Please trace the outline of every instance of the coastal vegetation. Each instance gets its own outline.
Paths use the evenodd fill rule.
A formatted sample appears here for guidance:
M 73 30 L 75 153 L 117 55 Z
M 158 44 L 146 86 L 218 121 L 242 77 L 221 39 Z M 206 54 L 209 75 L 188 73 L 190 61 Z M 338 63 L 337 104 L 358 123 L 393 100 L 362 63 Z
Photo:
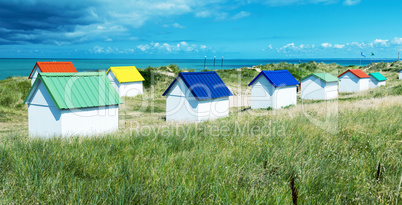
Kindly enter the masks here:
M 29 137 L 27 133 L 27 106 L 22 104 L 31 84 L 27 78 L 10 78 L 0 82 L 0 203 L 31 204 L 37 203 L 56 204 L 135 204 L 188 204 L 209 203 L 242 204 L 246 203 L 265 204 L 292 204 L 295 200 L 300 204 L 397 204 L 402 202 L 402 93 L 402 84 L 395 71 L 402 68 L 401 62 L 380 64 L 373 64 L 360 68 L 367 72 L 381 71 L 388 78 L 387 86 L 356 93 L 340 94 L 338 100 L 324 101 L 298 100 L 298 105 L 279 110 L 252 110 L 245 107 L 231 108 L 230 117 L 201 123 L 181 124 L 168 123 L 164 120 L 165 112 L 165 99 L 162 94 L 178 73 L 184 71 L 173 65 L 156 68 L 150 67 L 140 71 L 146 80 L 144 94 L 133 98 L 127 97 L 123 99 L 125 103 L 120 106 L 120 130 L 115 133 L 92 137 L 78 136 L 67 138 L 38 139 Z M 249 93 L 248 83 L 262 70 L 276 70 L 287 69 L 298 79 L 314 72 L 327 72 L 337 75 L 350 68 L 337 65 L 311 62 L 303 64 L 291 64 L 283 63 L 216 71 L 236 96 Z

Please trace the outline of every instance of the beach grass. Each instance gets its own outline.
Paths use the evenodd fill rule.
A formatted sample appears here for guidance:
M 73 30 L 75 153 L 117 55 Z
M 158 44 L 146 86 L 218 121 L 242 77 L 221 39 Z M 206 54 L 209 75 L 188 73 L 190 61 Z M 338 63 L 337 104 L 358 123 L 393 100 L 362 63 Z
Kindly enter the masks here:
M 291 118 L 284 114 L 273 114 L 268 111 L 260 111 L 258 116 L 245 114 L 203 123 L 161 127 L 150 127 L 98 137 L 82 137 L 45 139 L 29 138 L 23 133 L 16 132 L 7 134 L 1 138 L 0 167 L 0 197 L 6 203 L 102 203 L 106 204 L 125 203 L 273 203 L 288 204 L 292 203 L 292 195 L 289 186 L 290 180 L 294 177 L 300 203 L 396 203 L 401 200 L 399 180 L 402 175 L 402 147 L 401 134 L 402 113 L 401 104 L 390 106 L 341 111 L 337 117 L 339 130 L 337 134 L 330 134 L 310 123 L 302 114 L 297 112 Z M 377 179 L 378 163 L 380 167 L 380 175 Z M 296 108 L 280 112 L 292 111 Z
M 9 204 L 71 204 L 75 203 L 84 204 L 187 204 L 210 203 L 235 204 L 291 204 L 296 197 L 298 204 L 397 204 L 402 202 L 402 128 L 402 104 L 401 81 L 397 80 L 395 72 L 386 71 L 387 86 L 356 93 L 340 94 L 340 100 L 322 101 L 299 101 L 297 106 L 279 110 L 269 110 L 231 109 L 230 117 L 201 123 L 179 124 L 165 122 L 165 101 L 162 94 L 174 77 L 164 74 L 166 68 L 149 68 L 149 76 L 158 76 L 156 81 L 147 86 L 144 95 L 123 99 L 125 103 L 120 108 L 120 128 L 118 132 L 101 136 L 41 139 L 27 137 L 27 108 L 17 104 L 22 103 L 26 89 L 27 79 L 15 78 L 0 81 L 0 86 L 10 86 L 9 92 L 14 96 L 11 103 L 0 104 L 0 136 L 0 203 Z M 255 77 L 259 71 L 247 68 L 219 72 L 224 82 L 235 88 L 237 82 L 246 82 Z M 330 64 L 327 71 L 339 72 L 337 66 Z M 326 70 L 319 65 L 316 69 Z M 248 89 L 242 83 L 241 88 Z

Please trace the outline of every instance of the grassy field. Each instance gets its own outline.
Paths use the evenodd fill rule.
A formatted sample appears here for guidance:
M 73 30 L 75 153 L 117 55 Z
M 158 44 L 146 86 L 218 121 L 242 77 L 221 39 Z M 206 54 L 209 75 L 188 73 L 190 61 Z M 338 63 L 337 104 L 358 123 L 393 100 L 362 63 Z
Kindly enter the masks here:
M 246 203 L 265 204 L 291 204 L 294 199 L 300 204 L 402 204 L 402 81 L 397 80 L 396 71 L 401 64 L 373 64 L 365 68 L 367 72 L 380 70 L 389 79 L 386 86 L 358 93 L 341 94 L 339 100 L 325 101 L 310 101 L 297 99 L 299 105 L 279 110 L 252 110 L 241 108 L 231 108 L 230 117 L 196 124 L 177 124 L 164 122 L 165 101 L 161 94 L 174 77 L 165 74 L 179 72 L 173 65 L 168 68 L 148 68 L 141 71 L 149 82 L 144 95 L 133 98 L 125 98 L 120 110 L 120 131 L 104 136 L 43 139 L 29 138 L 27 134 L 27 108 L 21 104 L 30 86 L 29 81 L 21 78 L 12 78 L 0 82 L 0 203 L 31 204 L 37 203 L 62 204 L 82 203 L 87 204 L 124 204 L 133 203 L 184 204 L 209 203 L 242 204 Z M 281 64 L 258 66 L 253 69 L 218 71 L 225 83 L 241 92 L 248 92 L 247 83 L 257 75 L 259 69 L 298 69 L 302 76 L 319 70 L 336 74 L 348 69 L 340 66 L 311 63 L 304 65 Z

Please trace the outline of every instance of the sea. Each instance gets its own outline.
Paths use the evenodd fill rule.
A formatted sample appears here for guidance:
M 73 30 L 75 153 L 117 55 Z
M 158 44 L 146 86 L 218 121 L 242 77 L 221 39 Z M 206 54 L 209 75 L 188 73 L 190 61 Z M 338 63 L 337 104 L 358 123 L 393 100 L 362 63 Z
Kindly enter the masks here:
M 200 71 L 206 69 L 212 70 L 223 69 L 231 69 L 245 67 L 251 67 L 255 65 L 262 65 L 274 63 L 286 62 L 291 64 L 306 63 L 313 61 L 318 63 L 322 62 L 328 64 L 335 63 L 344 66 L 355 65 L 364 66 L 374 62 L 393 62 L 398 59 L 371 59 L 367 58 L 361 59 L 287 59 L 217 59 L 149 59 L 73 59 L 45 58 L 20 59 L 18 58 L 0 58 L 0 80 L 16 76 L 28 76 L 33 68 L 36 62 L 41 61 L 68 61 L 72 62 L 78 72 L 85 71 L 89 71 L 106 70 L 110 67 L 115 66 L 136 66 L 137 68 L 141 68 L 167 66 L 171 64 L 175 64 L 182 69 L 193 69 L 196 71 Z

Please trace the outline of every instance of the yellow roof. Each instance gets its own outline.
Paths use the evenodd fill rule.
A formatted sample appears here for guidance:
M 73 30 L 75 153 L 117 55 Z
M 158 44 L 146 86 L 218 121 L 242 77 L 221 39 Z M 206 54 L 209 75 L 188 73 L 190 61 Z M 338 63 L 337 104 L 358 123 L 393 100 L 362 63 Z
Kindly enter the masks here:
M 119 82 L 119 83 L 132 82 L 139 81 L 143 81 L 145 80 L 141 74 L 139 72 L 135 66 L 126 66 L 122 67 L 110 67 L 107 71 L 106 73 L 112 72 Z

